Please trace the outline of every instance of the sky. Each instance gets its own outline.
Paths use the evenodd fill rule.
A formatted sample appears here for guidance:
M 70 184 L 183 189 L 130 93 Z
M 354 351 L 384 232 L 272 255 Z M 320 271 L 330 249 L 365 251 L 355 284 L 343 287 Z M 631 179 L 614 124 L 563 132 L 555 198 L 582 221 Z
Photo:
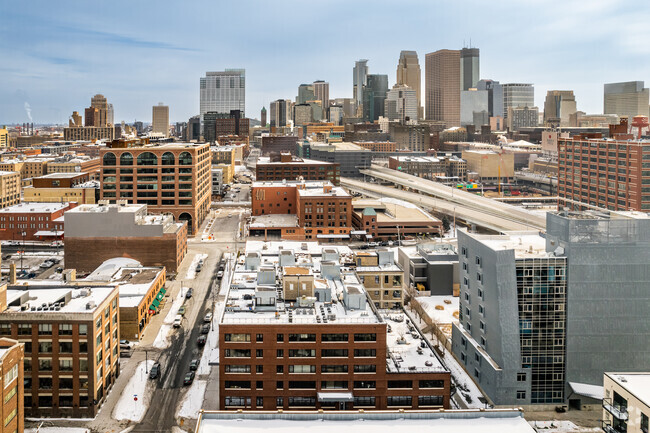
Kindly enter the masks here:
M 401 50 L 417 50 L 424 82 L 425 54 L 440 49 L 459 49 L 470 44 L 480 49 L 480 77 L 507 82 L 526 82 L 535 84 L 535 103 L 542 109 L 546 90 L 574 90 L 578 109 L 590 114 L 603 112 L 603 83 L 642 80 L 650 87 L 650 2 L 630 2 L 613 0 L 465 0 L 443 1 L 323 0 L 316 2 L 304 0 L 241 0 L 127 1 L 117 0 L 93 2 L 37 0 L 27 2 L 5 0 L 0 37 L 0 125 L 32 121 L 36 123 L 66 123 L 73 110 L 82 113 L 94 94 L 103 93 L 114 106 L 116 122 L 151 121 L 152 106 L 162 101 L 170 107 L 170 122 L 183 121 L 199 113 L 199 78 L 207 72 L 235 68 L 246 68 L 246 116 L 259 119 L 261 107 L 276 99 L 294 99 L 299 85 L 321 79 L 330 82 L 330 98 L 352 97 L 352 70 L 355 60 L 367 58 L 370 73 L 389 75 L 389 87 L 395 83 L 396 66 Z

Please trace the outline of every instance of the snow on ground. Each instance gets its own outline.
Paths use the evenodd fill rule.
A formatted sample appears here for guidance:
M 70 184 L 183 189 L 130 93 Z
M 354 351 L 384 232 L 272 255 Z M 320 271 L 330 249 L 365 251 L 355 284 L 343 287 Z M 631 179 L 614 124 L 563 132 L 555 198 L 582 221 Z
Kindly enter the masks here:
M 202 407 L 207 384 L 207 380 L 194 380 L 188 391 L 182 401 L 178 415 L 180 417 L 196 419 L 199 411 Z
M 146 389 L 148 384 L 148 374 L 145 372 L 154 365 L 154 360 L 140 362 L 133 375 L 123 390 L 120 398 L 114 408 L 113 413 L 113 418 L 119 420 L 141 421 L 148 407 L 151 396 L 151 393 L 146 393 Z M 138 400 L 134 401 L 136 395 Z
M 173 322 L 177 314 L 185 299 L 184 294 L 186 290 L 181 288 L 172 304 L 168 313 L 165 317 L 153 345 L 156 348 L 163 349 L 168 347 L 170 343 L 169 338 L 169 334 L 172 328 Z
M 207 258 L 207 254 L 195 254 L 195 255 L 189 267 L 186 275 L 186 279 L 194 279 L 196 274 L 196 268 L 199 262 L 199 261 L 203 260 Z
M 529 423 L 537 432 L 554 433 L 582 433 L 603 431 L 602 429 L 597 427 L 579 427 L 570 421 L 556 420 L 551 421 L 529 421 Z
M 26 433 L 36 433 L 37 431 L 40 433 L 88 433 L 90 430 L 83 428 L 59 427 L 41 427 L 40 429 L 34 428 L 27 428 L 23 431 Z

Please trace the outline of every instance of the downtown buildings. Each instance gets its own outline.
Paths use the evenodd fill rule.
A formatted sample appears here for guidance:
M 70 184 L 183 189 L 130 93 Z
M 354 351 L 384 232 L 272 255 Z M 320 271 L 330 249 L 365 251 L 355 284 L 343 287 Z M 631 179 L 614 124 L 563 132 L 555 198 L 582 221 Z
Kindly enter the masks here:
M 162 134 L 162 137 L 169 137 L 169 107 L 165 105 L 161 102 L 157 106 L 153 106 L 152 111 L 152 132 L 156 134 Z
M 626 116 L 630 119 L 638 115 L 648 116 L 649 112 L 650 96 L 650 90 L 644 87 L 644 81 L 630 81 L 632 82 L 609 83 L 604 85 L 604 114 L 615 114 L 619 116 Z
M 425 91 L 426 119 L 444 122 L 447 127 L 460 126 L 460 93 L 461 87 L 460 50 L 446 50 L 446 49 L 427 54 L 425 59 Z
M 393 88 L 400 86 L 407 86 L 416 93 L 416 110 L 417 116 L 413 117 L 409 117 L 413 120 L 424 118 L 423 113 L 421 91 L 421 70 L 419 65 L 417 53 L 414 51 L 401 51 L 396 73 L 396 84 Z
M 244 117 L 245 110 L 245 69 L 226 69 L 225 71 L 213 72 L 206 72 L 205 77 L 200 77 L 200 107 L 201 125 L 203 125 L 204 115 L 209 112 L 215 112 L 224 114 L 228 114 L 233 110 L 239 110 Z

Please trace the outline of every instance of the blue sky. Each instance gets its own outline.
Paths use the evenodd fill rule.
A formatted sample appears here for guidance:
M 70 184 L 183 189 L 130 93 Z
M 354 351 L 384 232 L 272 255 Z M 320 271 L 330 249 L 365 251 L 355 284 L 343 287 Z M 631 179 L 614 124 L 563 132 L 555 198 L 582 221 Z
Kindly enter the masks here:
M 358 58 L 368 58 L 370 73 L 389 74 L 389 85 L 394 84 L 396 64 L 401 50 L 417 50 L 423 75 L 425 54 L 442 48 L 457 49 L 471 43 L 481 50 L 481 77 L 507 82 L 534 82 L 536 104 L 542 107 L 547 89 L 575 90 L 578 109 L 591 113 L 602 112 L 603 82 L 643 80 L 650 84 L 650 3 L 607 0 L 515 0 L 393 1 L 337 0 L 211 1 L 120 1 L 85 2 L 51 1 L 5 1 L 0 35 L 0 124 L 29 121 L 24 104 L 28 102 L 35 123 L 66 122 L 73 110 L 82 112 L 95 93 L 103 93 L 115 106 L 115 121 L 151 120 L 151 107 L 161 101 L 170 106 L 170 121 L 182 121 L 199 112 L 199 78 L 205 71 L 244 67 L 247 73 L 246 115 L 258 118 L 261 107 L 278 98 L 296 98 L 298 84 L 322 79 L 330 82 L 330 97 L 352 97 L 352 67 Z

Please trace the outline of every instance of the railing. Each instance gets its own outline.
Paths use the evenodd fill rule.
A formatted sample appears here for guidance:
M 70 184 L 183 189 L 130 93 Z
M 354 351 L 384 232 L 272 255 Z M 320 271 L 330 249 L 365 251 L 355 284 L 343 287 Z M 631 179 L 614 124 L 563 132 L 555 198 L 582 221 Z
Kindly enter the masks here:
M 626 430 L 620 429 L 612 426 L 610 422 L 608 421 L 603 420 L 602 423 L 602 430 L 607 433 L 626 433 Z
M 606 410 L 616 418 L 620 420 L 626 421 L 630 418 L 626 407 L 621 406 L 615 403 L 612 403 L 611 399 L 606 399 L 603 399 L 602 407 Z

